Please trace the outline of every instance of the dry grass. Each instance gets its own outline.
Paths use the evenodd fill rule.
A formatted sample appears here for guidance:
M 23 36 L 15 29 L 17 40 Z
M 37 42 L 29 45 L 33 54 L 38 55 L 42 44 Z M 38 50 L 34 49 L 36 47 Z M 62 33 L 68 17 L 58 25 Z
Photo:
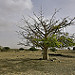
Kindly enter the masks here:
M 42 58 L 42 52 L 40 51 L 33 51 L 35 52 L 30 51 L 26 51 L 14 52 L 15 51 L 11 52 L 12 51 L 8 52 L 0 52 L 0 75 L 75 75 L 75 58 L 66 57 L 54 56 L 50 56 L 48 59 L 48 60 L 39 60 L 39 58 Z M 64 50 L 62 51 L 58 51 L 55 53 L 60 54 L 74 56 L 75 56 L 75 52 L 73 51 L 66 51 L 68 50 L 64 51 Z M 56 58 L 56 60 L 52 61 L 49 60 L 51 59 L 53 59 Z M 54 55 L 54 52 L 47 51 L 49 52 L 47 53 L 53 53 Z

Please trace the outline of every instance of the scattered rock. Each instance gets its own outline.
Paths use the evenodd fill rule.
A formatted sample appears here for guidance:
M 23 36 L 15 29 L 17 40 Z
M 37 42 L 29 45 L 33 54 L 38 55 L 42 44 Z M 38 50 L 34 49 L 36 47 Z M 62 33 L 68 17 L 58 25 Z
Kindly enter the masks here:
M 50 61 L 56 61 L 61 62 L 59 59 L 55 58 L 51 58 Z
M 23 54 L 22 56 L 24 56 Z
M 50 59 L 50 61 L 55 61 L 52 59 Z

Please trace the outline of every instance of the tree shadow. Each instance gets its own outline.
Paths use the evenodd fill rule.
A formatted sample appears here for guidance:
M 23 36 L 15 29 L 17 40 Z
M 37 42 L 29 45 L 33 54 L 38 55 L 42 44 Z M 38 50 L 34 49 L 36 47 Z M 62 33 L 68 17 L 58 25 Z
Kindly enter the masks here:
M 75 56 L 68 55 L 58 54 L 47 54 L 50 56 L 57 56 L 64 57 L 71 58 L 75 58 Z

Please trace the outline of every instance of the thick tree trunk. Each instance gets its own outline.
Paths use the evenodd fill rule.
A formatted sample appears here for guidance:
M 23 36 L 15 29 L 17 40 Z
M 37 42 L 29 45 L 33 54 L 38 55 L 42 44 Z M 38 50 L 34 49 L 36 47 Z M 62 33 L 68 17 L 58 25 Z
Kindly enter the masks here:
M 43 52 L 43 60 L 47 60 L 47 49 L 44 49 Z

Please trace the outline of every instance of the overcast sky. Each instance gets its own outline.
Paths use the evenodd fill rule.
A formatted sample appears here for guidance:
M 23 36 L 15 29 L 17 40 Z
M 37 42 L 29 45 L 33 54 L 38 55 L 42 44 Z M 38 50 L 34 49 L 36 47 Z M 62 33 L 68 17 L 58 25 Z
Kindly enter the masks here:
M 33 10 L 35 12 L 39 12 L 39 10 L 41 7 L 42 6 L 44 10 L 45 15 L 46 17 L 50 17 L 54 11 L 54 9 L 58 9 L 61 8 L 60 12 L 56 15 L 58 15 L 57 17 L 61 18 L 66 17 L 68 16 L 72 18 L 73 17 L 75 17 L 75 0 L 0 0 L 0 45 L 3 46 L 8 46 L 12 48 L 18 48 L 21 46 L 17 46 L 17 44 L 19 41 L 19 40 L 18 36 L 16 32 L 18 29 L 18 27 L 16 25 L 21 21 L 22 17 L 22 15 L 26 16 L 28 15 L 32 15 Z M 72 27 L 65 28 L 66 31 L 70 33 L 70 34 L 75 33 L 75 26 L 70 26 Z

